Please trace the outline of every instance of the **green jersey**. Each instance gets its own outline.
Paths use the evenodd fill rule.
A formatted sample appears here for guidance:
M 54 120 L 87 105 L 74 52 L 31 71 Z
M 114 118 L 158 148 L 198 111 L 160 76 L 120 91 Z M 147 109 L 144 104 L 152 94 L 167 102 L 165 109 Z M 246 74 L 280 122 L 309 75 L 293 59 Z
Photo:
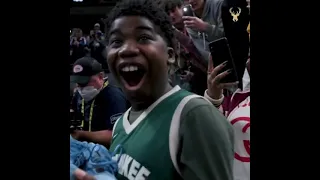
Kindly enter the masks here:
M 146 110 L 131 124 L 129 123 L 128 118 L 130 109 L 118 120 L 115 128 L 114 128 L 112 144 L 110 148 L 112 152 L 118 144 L 122 145 L 124 151 L 119 161 L 119 175 L 118 179 L 139 179 L 141 180 L 146 179 L 150 180 L 155 179 L 164 179 L 166 180 L 175 179 L 179 177 L 171 160 L 169 148 L 169 132 L 173 115 L 178 105 L 183 98 L 191 94 L 187 91 L 176 88 L 170 91 L 155 102 Z
M 188 153 L 179 145 L 181 140 L 180 131 L 186 135 L 185 130 L 187 126 L 183 125 L 183 128 L 179 130 L 181 122 L 180 121 L 182 112 L 187 102 L 197 96 L 176 86 L 156 101 L 147 109 L 141 113 L 133 123 L 130 123 L 129 118 L 131 108 L 118 120 L 114 126 L 112 143 L 109 151 L 114 151 L 118 145 L 122 145 L 122 153 L 116 150 L 115 160 L 118 160 L 118 167 L 119 167 L 117 179 L 120 180 L 142 180 L 146 179 L 151 180 L 161 180 L 182 179 L 180 173 L 179 166 L 190 156 L 203 156 L 203 154 L 193 154 L 190 148 Z M 213 169 L 217 164 L 211 163 L 203 163 L 207 168 L 202 168 L 198 162 L 194 162 L 190 167 L 191 171 L 188 170 L 189 168 L 183 168 L 182 173 L 194 178 L 189 172 L 195 170 L 192 166 L 199 166 L 201 171 L 205 169 Z M 213 106 L 201 99 L 200 104 L 206 106 L 212 107 Z M 196 172 L 196 176 L 206 176 L 207 172 Z M 192 142 L 183 140 L 184 146 L 190 146 Z M 228 159 L 233 159 L 233 154 L 229 154 Z M 215 138 L 205 136 L 210 140 Z M 193 105 L 188 107 L 192 109 L 194 109 Z M 189 120 L 182 120 L 184 121 L 189 123 Z M 222 163 L 217 160 L 218 165 Z M 214 154 L 221 156 L 221 154 L 216 153 Z M 200 144 L 204 140 L 199 140 Z M 208 115 L 212 118 L 212 114 Z M 223 145 L 221 147 L 227 147 Z M 229 161 L 227 164 L 229 167 Z M 219 168 L 225 168 L 221 166 Z M 185 180 L 186 178 L 182 175 Z

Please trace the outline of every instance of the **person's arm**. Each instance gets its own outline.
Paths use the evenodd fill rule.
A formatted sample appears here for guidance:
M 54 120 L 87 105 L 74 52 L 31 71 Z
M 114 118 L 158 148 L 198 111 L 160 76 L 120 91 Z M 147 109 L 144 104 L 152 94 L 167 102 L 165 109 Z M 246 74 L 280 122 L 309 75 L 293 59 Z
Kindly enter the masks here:
M 106 106 L 106 108 L 109 108 L 104 111 L 109 114 L 107 115 L 105 120 L 106 124 L 105 130 L 97 131 L 94 132 L 82 131 L 79 137 L 79 138 L 87 141 L 96 143 L 104 145 L 108 148 L 110 144 L 112 139 L 112 132 L 113 126 L 115 122 L 127 109 L 126 99 L 125 98 L 122 92 L 117 88 L 116 87 L 112 87 L 111 91 L 109 92 L 108 97 L 106 100 L 109 105 L 110 106 Z
M 207 23 L 207 25 L 204 32 L 208 36 L 207 38 L 209 42 L 214 40 L 218 38 L 216 37 L 223 37 L 224 35 L 224 29 L 221 15 L 221 11 L 223 2 L 223 0 L 218 0 L 220 1 L 212 2 L 211 6 L 212 6 L 211 8 L 215 10 L 214 13 L 215 20 L 217 24 L 214 25 L 212 24 Z
M 203 99 L 197 98 L 189 101 L 183 110 L 181 118 L 180 134 L 181 138 L 180 150 L 180 166 L 181 174 L 184 180 L 233 180 L 233 166 L 234 152 L 233 148 L 234 138 L 232 127 L 223 115 L 214 107 Z

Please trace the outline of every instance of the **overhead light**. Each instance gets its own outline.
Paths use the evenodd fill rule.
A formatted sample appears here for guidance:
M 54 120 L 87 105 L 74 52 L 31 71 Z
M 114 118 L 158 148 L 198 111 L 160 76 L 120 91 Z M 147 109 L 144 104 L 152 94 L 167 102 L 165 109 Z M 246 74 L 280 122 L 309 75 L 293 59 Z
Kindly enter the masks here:
M 83 2 L 83 0 L 73 0 L 73 2 Z

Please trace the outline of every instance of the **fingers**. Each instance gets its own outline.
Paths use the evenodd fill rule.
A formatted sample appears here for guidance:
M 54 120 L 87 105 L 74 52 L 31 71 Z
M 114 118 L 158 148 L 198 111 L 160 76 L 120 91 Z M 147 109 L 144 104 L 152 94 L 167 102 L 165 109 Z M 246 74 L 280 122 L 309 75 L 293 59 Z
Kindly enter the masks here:
M 223 64 L 222 64 L 216 67 L 214 70 L 209 76 L 210 79 L 207 80 L 209 80 L 211 84 L 216 84 L 216 87 L 217 85 L 219 89 L 225 89 L 231 86 L 234 86 L 238 84 L 239 83 L 238 81 L 229 83 L 220 83 L 220 81 L 233 71 L 230 69 L 221 73 L 220 72 L 217 76 L 217 74 L 226 64 L 227 63 Z
M 78 168 L 78 169 L 75 170 L 74 175 L 75 176 L 77 180 L 94 180 L 96 179 L 92 176 L 88 174 L 84 171 Z
M 87 174 L 87 175 L 82 178 L 81 180 L 96 180 L 96 178 L 92 176 Z
M 218 72 L 219 72 L 226 66 L 227 62 L 227 61 L 224 62 L 223 63 L 219 65 L 210 72 L 209 70 L 208 73 L 210 73 L 208 79 L 211 80 L 212 80 L 217 76 Z
M 78 170 L 77 168 L 74 172 L 74 176 L 77 177 L 75 178 L 80 180 L 83 179 L 86 175 L 87 173 L 84 171 L 78 168 Z
M 231 72 L 230 68 L 229 70 L 223 72 L 217 75 L 216 74 L 215 80 L 216 78 L 216 81 L 220 82 L 221 80 L 222 79 L 227 76 L 227 75 L 231 73 Z
M 238 83 L 238 81 L 229 83 L 220 83 L 220 81 L 233 71 L 230 69 L 228 70 L 223 72 L 216 76 L 215 81 L 219 83 L 222 87 L 223 88 L 235 85 L 239 84 Z
M 194 25 L 194 22 L 192 21 L 184 21 L 184 25 L 187 27 L 190 27 Z
M 182 18 L 185 22 L 185 20 L 190 21 L 195 20 L 196 17 L 188 16 L 183 16 Z

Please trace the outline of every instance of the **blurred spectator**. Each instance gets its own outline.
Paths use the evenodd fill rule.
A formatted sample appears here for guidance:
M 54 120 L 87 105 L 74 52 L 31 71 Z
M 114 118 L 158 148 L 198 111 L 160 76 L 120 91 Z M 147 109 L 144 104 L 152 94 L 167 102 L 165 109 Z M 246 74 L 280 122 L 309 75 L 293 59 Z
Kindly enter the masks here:
M 178 77 L 172 78 L 172 85 L 178 84 L 183 88 L 197 94 L 202 95 L 207 86 L 206 81 L 207 73 L 206 67 L 206 63 L 196 47 L 194 45 L 191 39 L 188 35 L 188 33 L 183 23 L 182 18 L 183 13 L 182 10 L 182 4 L 181 0 L 167 0 L 162 3 L 164 9 L 171 18 L 172 22 L 174 26 L 175 34 L 177 38 L 178 42 L 178 58 L 177 58 L 179 70 L 176 73 Z M 184 87 L 187 85 L 188 88 Z
M 111 136 L 113 126 L 118 117 L 120 117 L 127 109 L 127 102 L 122 91 L 118 88 L 108 84 L 108 81 L 104 80 L 104 73 L 101 64 L 91 57 L 84 57 L 79 59 L 74 63 L 73 70 L 73 74 L 71 77 L 71 83 L 77 83 L 78 88 L 74 96 L 72 104 L 72 108 L 75 113 L 75 118 L 82 121 L 81 127 L 83 127 L 83 131 L 77 130 L 71 135 L 78 140 L 102 144 L 102 145 L 109 146 L 112 137 Z
M 94 29 L 93 29 L 96 34 L 99 30 L 100 32 L 100 25 L 101 24 L 98 23 L 94 24 Z
M 227 117 L 227 119 L 233 126 L 235 134 L 235 143 L 234 147 L 235 152 L 234 167 L 234 180 L 250 180 L 250 58 L 247 63 L 246 74 L 248 82 L 243 85 L 243 89 L 238 89 L 231 95 L 225 97 L 222 93 L 223 89 L 236 83 L 220 83 L 220 80 L 228 74 L 225 72 L 219 73 L 223 67 L 223 65 L 219 65 L 213 69 L 208 78 L 208 90 L 205 91 L 204 97 L 208 99 L 214 105 L 221 110 L 223 114 Z M 213 67 L 211 62 L 209 65 Z
M 94 27 L 93 31 L 95 35 L 97 34 L 101 34 L 99 35 L 101 40 L 104 40 L 104 35 L 100 29 L 101 28 L 99 23 L 96 23 L 94 26 Z
M 86 39 L 83 35 L 82 30 L 78 28 L 76 28 L 75 30 L 74 28 L 74 33 L 71 34 L 70 41 L 70 54 L 71 60 L 70 64 L 72 64 L 78 59 L 86 55 L 88 49 L 87 48 L 88 44 Z
M 222 37 L 224 37 L 224 31 L 223 24 L 221 18 L 221 9 L 223 0 L 188 0 L 189 4 L 191 4 L 193 10 L 196 16 L 197 17 L 184 16 L 183 19 L 184 24 L 187 29 L 188 34 L 191 38 L 195 46 L 198 50 L 202 56 L 206 63 L 209 59 L 209 50 L 208 46 L 209 42 L 213 41 Z
M 97 30 L 93 36 L 93 38 L 89 44 L 90 53 L 91 57 L 95 59 L 101 64 L 102 64 L 102 68 L 103 68 L 105 72 L 108 72 L 108 67 L 107 62 L 105 56 L 106 47 L 102 40 L 102 32 L 99 30 L 98 32 Z
M 221 92 L 229 86 L 236 83 L 220 83 L 220 80 L 228 74 L 226 72 L 218 73 L 222 69 L 223 65 L 218 66 L 213 69 L 213 67 L 212 63 L 209 63 L 209 68 L 214 70 L 208 75 L 208 90 L 205 91 L 204 96 L 206 98 L 214 105 L 220 109 L 227 119 L 233 126 L 235 134 L 235 146 L 234 174 L 234 180 L 250 180 L 250 49 L 251 48 L 247 47 L 249 52 L 249 57 L 245 65 L 246 66 L 242 80 L 241 86 L 235 92 L 230 95 L 225 97 Z M 250 39 L 250 23 L 247 28 L 247 32 Z M 242 29 L 245 27 L 239 26 L 242 27 L 234 30 Z M 241 6 L 245 9 L 245 5 Z

